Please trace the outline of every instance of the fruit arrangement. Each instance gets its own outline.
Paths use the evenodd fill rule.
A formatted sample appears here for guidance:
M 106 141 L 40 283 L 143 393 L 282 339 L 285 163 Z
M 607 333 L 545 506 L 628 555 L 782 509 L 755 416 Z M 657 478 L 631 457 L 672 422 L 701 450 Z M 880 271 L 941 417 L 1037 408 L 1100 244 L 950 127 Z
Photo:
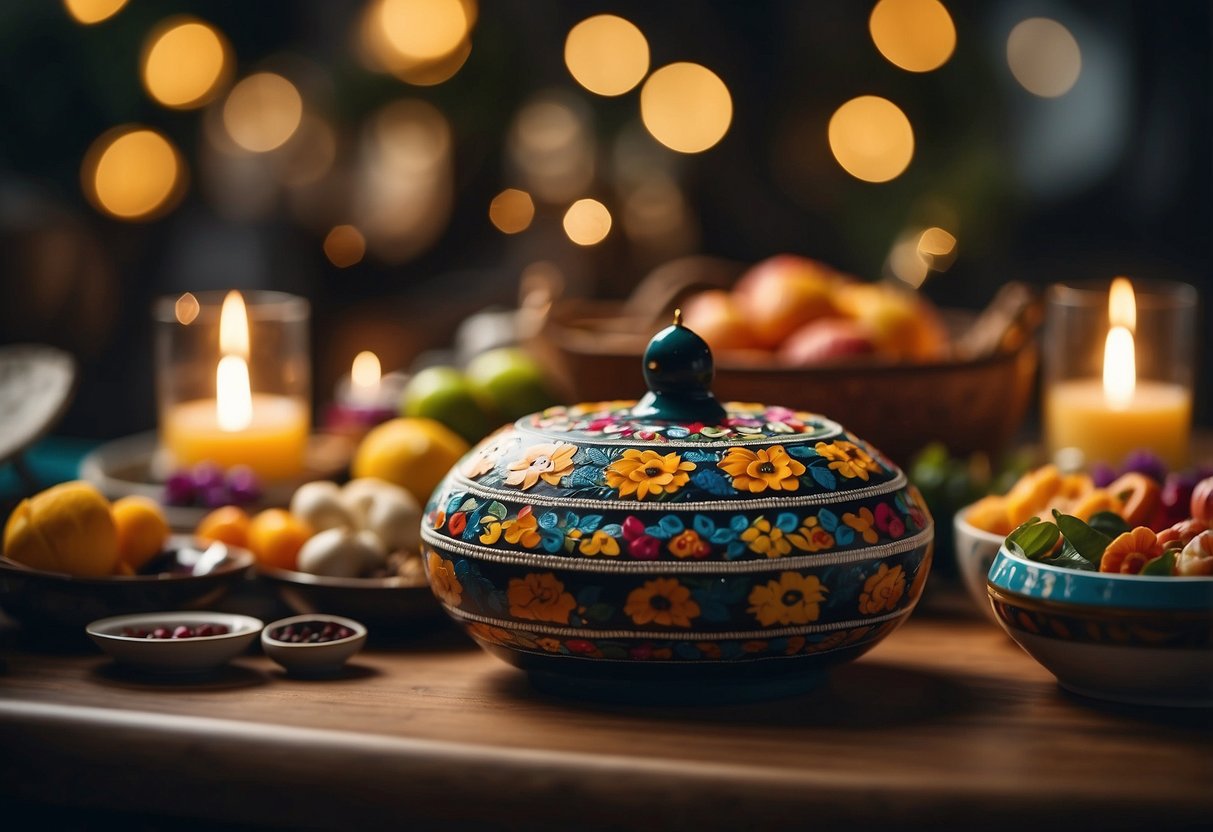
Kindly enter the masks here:
M 716 353 L 745 351 L 790 366 L 811 366 L 872 358 L 900 361 L 928 361 L 943 357 L 948 349 L 948 336 L 934 308 L 918 294 L 887 284 L 866 283 L 814 260 L 784 253 L 760 262 L 745 272 L 730 291 L 712 289 L 689 296 L 682 307 L 684 323 L 703 337 Z
M 79 480 L 53 486 L 21 502 L 8 518 L 4 531 L 4 557 L 34 569 L 90 578 L 141 573 L 155 565 L 155 556 L 162 552 L 169 535 L 169 527 L 158 502 L 142 496 L 125 496 L 111 503 L 91 484 Z

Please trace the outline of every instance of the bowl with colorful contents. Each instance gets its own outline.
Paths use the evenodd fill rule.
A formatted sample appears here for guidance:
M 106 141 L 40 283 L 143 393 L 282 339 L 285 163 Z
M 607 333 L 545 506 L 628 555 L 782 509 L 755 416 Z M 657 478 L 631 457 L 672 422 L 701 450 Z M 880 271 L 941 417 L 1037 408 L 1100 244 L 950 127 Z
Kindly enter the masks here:
M 254 557 L 244 548 L 172 534 L 156 501 L 141 497 L 125 497 L 111 504 L 90 483 L 68 482 L 48 489 L 20 503 L 6 522 L 4 537 L 4 556 L 0 560 L 0 609 L 29 628 L 39 630 L 76 631 L 92 620 L 115 615 L 169 609 L 194 609 L 213 605 L 249 572 Z
M 350 658 L 361 650 L 367 639 L 367 628 L 359 622 L 339 615 L 306 614 L 274 621 L 261 632 L 262 650 L 273 660 L 292 674 L 304 676 L 333 674 L 339 672 Z
M 641 366 L 650 391 L 642 399 L 550 408 L 504 427 L 471 450 L 436 488 L 422 520 L 422 541 L 429 584 L 447 613 L 490 653 L 529 672 L 534 683 L 545 689 L 592 698 L 682 697 L 695 699 L 758 698 L 800 690 L 820 680 L 823 670 L 864 653 L 905 620 L 918 600 L 929 569 L 934 526 L 924 504 L 901 470 L 874 448 L 822 415 L 754 403 L 720 404 L 709 390 L 713 361 L 707 343 L 677 320 L 653 338 Z
M 990 569 L 987 592 L 998 622 L 1019 645 L 1056 676 L 1062 686 L 1081 695 L 1133 704 L 1213 707 L 1213 531 L 1208 530 L 1213 517 L 1213 480 L 1209 480 L 1209 497 L 1191 517 L 1157 533 L 1147 526 L 1130 527 L 1111 513 L 1098 514 L 1088 523 L 1057 511 L 1049 521 L 1032 518 L 1009 535 Z
M 176 674 L 196 674 L 214 671 L 247 650 L 264 626 L 260 620 L 249 616 L 205 611 L 174 611 L 109 617 L 89 623 L 85 630 L 93 642 L 123 667 L 140 672 Z

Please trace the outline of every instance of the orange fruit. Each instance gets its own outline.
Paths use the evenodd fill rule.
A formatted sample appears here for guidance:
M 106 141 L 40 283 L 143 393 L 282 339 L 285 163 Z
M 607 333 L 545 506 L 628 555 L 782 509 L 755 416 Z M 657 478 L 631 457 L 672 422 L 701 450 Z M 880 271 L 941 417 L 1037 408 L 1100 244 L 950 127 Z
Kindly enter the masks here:
M 441 423 L 431 419 L 406 417 L 393 419 L 374 428 L 365 437 L 356 452 L 351 468 L 352 478 L 377 478 L 399 485 L 414 495 L 420 503 L 424 504 L 434 489 L 450 469 L 470 448 L 465 440 Z
M 250 517 L 244 510 L 236 506 L 229 505 L 214 510 L 206 515 L 199 523 L 195 531 L 195 537 L 205 542 L 216 541 L 247 549 L 249 542 Z
M 20 503 L 7 521 L 4 532 L 4 556 L 36 569 L 58 572 L 84 577 L 99 577 L 112 574 L 119 559 L 117 534 L 109 503 L 91 484 L 75 481 L 54 486 Z
M 260 563 L 279 568 L 294 570 L 297 564 L 297 556 L 300 549 L 313 533 L 309 525 L 284 509 L 266 509 L 252 518 L 248 532 L 248 547 Z
M 170 532 L 168 524 L 159 504 L 153 499 L 135 495 L 121 498 L 113 503 L 111 509 L 117 535 L 119 558 L 133 570 L 137 571 L 162 550 Z

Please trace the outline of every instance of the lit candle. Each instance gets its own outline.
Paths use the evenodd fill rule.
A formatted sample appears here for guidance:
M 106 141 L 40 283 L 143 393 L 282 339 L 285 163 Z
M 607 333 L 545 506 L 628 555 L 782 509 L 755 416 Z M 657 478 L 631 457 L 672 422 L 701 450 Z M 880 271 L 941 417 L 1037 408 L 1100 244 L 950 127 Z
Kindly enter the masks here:
M 350 375 L 340 380 L 336 386 L 334 403 L 328 408 L 326 415 L 326 427 L 332 432 L 358 437 L 371 427 L 398 415 L 399 400 L 407 377 L 399 372 L 383 374 L 378 356 L 372 351 L 362 351 L 356 355 L 352 363 Z
M 1142 448 L 1153 450 L 1173 468 L 1187 467 L 1191 412 L 1191 393 L 1187 387 L 1178 383 L 1137 378 L 1138 346 L 1135 341 L 1137 326 L 1137 304 L 1131 283 L 1126 278 L 1117 278 L 1112 285 L 1108 302 L 1108 328 L 1104 344 L 1102 378 L 1057 380 L 1046 387 L 1044 398 L 1045 432 L 1050 455 L 1076 448 L 1087 462 L 1100 461 L 1118 465 L 1132 450 Z
M 266 480 L 285 479 L 299 475 L 303 469 L 309 430 L 309 414 L 304 401 L 294 397 L 253 392 L 249 374 L 250 329 L 243 297 L 233 290 L 224 298 L 219 327 L 219 359 L 215 371 L 215 397 L 184 401 L 173 405 L 162 420 L 162 441 L 177 465 L 186 466 L 209 460 L 224 468 L 246 464 Z

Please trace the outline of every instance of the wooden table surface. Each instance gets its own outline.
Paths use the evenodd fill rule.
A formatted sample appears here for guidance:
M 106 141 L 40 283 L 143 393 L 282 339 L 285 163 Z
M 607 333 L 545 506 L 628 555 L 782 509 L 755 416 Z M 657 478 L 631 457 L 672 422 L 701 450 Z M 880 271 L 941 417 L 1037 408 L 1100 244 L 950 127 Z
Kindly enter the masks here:
M 0 797 L 27 807 L 43 804 L 297 828 L 526 829 L 840 828 L 1152 828 L 1208 828 L 1213 818 L 1213 720 L 1209 711 L 1125 708 L 1072 697 L 990 623 L 953 605 L 953 612 L 917 611 L 911 621 L 858 662 L 835 670 L 823 688 L 795 698 L 747 706 L 589 706 L 534 693 L 523 675 L 479 651 L 451 628 L 363 651 L 343 677 L 322 681 L 292 680 L 261 655 L 248 655 L 208 681 L 154 682 L 121 672 L 99 653 L 31 650 L 9 635 L 0 682 Z

